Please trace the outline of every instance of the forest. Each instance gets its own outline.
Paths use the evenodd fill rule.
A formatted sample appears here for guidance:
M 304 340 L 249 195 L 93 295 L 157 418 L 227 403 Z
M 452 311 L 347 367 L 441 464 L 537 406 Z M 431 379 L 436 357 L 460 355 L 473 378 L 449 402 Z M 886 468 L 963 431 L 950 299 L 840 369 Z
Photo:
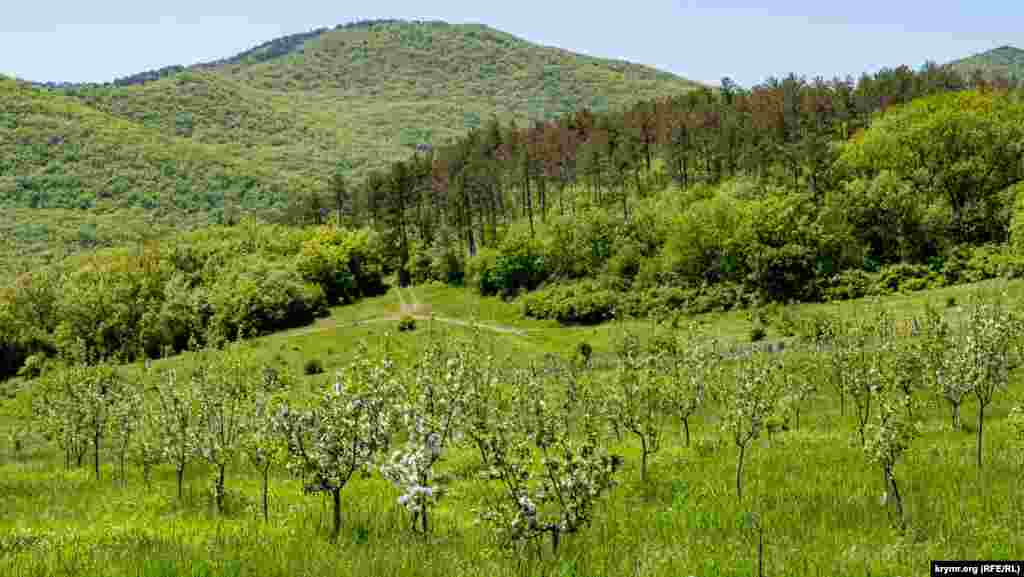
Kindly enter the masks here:
M 389 258 L 403 284 L 429 281 L 473 283 L 483 294 L 515 295 L 541 288 L 523 301 L 525 314 L 572 323 L 608 320 L 612 308 L 639 316 L 681 308 L 697 312 L 766 302 L 823 301 L 1019 275 L 1016 190 L 1023 177 L 1024 109 L 1016 81 L 984 79 L 980 73 L 968 80 L 947 68 L 928 66 L 917 72 L 903 66 L 853 80 L 811 81 L 793 75 L 745 90 L 725 79 L 719 91 L 704 90 L 639 104 L 619 113 L 593 114 L 586 110 L 520 130 L 493 120 L 452 146 L 420 149 L 412 158 L 370 175 L 362 185 L 332 176 L 326 193 L 305 198 L 307 219 L 317 222 L 334 213 L 342 223 L 376 226 L 388 237 Z

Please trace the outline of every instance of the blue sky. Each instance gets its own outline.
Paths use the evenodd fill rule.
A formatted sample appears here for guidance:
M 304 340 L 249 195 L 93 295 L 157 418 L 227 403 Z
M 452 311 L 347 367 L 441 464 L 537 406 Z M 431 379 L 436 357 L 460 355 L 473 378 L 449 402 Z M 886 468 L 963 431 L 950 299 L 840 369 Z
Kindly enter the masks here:
M 618 58 L 653 66 L 711 84 L 728 75 L 745 87 L 792 71 L 813 77 L 854 74 L 900 64 L 919 65 L 930 59 L 940 63 L 1007 44 L 1024 48 L 1024 0 L 860 0 L 839 2 L 827 0 L 634 0 L 630 2 L 558 0 L 496 2 L 484 0 L 441 1 L 375 0 L 371 2 L 336 1 L 186 0 L 151 2 L 136 0 L 39 0 L 24 2 L 8 0 L 0 18 L 0 73 L 37 81 L 102 81 L 172 64 L 186 64 L 226 57 L 280 35 L 369 18 L 435 19 L 483 23 L 529 40 L 597 56 Z

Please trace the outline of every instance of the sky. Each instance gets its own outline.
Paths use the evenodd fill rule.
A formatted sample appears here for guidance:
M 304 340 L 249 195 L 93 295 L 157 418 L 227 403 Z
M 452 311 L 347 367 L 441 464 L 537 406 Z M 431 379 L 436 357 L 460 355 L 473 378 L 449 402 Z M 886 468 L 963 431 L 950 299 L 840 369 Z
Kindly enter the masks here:
M 652 66 L 698 81 L 716 85 L 726 75 L 745 87 L 792 72 L 810 77 L 854 75 L 903 64 L 917 67 L 930 60 L 942 63 L 1005 45 L 1024 47 L 1024 1 L 1018 0 L 775 0 L 630 0 L 518 0 L 502 2 L 483 0 L 422 1 L 400 0 L 291 0 L 287 2 L 256 0 L 177 0 L 169 3 L 132 0 L 52 0 L 21 2 L 6 0 L 0 21 L 0 74 L 36 81 L 101 82 L 173 64 L 187 65 L 227 57 L 279 36 L 366 19 L 397 18 L 485 24 L 533 42 L 600 57 L 620 59 Z

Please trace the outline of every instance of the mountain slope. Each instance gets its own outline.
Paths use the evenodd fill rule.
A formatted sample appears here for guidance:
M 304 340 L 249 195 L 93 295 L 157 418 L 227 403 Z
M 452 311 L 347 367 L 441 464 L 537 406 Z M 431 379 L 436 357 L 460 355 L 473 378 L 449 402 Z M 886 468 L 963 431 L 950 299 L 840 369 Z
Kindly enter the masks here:
M 354 169 L 354 177 L 408 154 L 410 145 L 442 142 L 457 137 L 495 113 L 504 122 L 524 123 L 585 107 L 599 110 L 696 88 L 696 83 L 644 66 L 578 55 L 564 50 L 539 46 L 484 26 L 384 21 L 344 27 L 282 38 L 216 63 L 199 65 L 152 82 L 127 87 L 75 88 L 65 91 L 102 111 L 154 128 L 166 135 L 181 134 L 180 118 L 191 118 L 192 138 L 205 143 L 234 144 L 239 155 L 287 172 L 323 181 L 340 163 Z
M 648 67 L 578 55 L 568 51 L 536 45 L 484 26 L 391 21 L 359 23 L 279 38 L 220 61 L 188 67 L 172 66 L 144 72 L 108 85 L 37 85 L 0 78 L 0 208 L 20 221 L 0 229 L 0 284 L 31 264 L 57 255 L 46 246 L 55 239 L 62 252 L 153 234 L 163 225 L 194 226 L 222 220 L 230 209 L 280 212 L 295 195 L 324 190 L 329 176 L 341 170 L 354 180 L 409 154 L 413 145 L 453 140 L 492 116 L 523 125 L 584 107 L 600 110 L 694 89 L 698 84 Z M 52 211 L 29 218 L 29 210 Z M 86 211 L 79 218 L 67 211 Z
M 165 230 L 222 221 L 230 210 L 279 211 L 285 207 L 289 196 L 311 185 L 300 178 L 279 173 L 264 165 L 238 157 L 233 146 L 206 144 L 168 135 L 90 107 L 73 98 L 52 93 L 15 80 L 0 78 L 0 213 L 0 283 L 42 261 L 99 245 L 152 237 Z
M 981 71 L 987 79 L 995 76 L 1014 77 L 1024 80 L 1024 50 L 1010 46 L 1004 46 L 979 54 L 952 62 L 948 65 L 968 77 L 977 70 Z

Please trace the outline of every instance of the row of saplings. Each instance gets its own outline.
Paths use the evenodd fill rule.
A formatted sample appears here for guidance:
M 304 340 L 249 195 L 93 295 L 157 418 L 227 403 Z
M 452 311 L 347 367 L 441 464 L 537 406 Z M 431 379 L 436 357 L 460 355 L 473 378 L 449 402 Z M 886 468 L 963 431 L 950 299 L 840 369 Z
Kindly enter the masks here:
M 358 473 L 373 469 L 396 485 L 416 531 L 429 532 L 432 512 L 450 481 L 440 466 L 454 446 L 468 447 L 479 455 L 480 476 L 495 489 L 480 513 L 506 545 L 522 545 L 548 536 L 556 553 L 561 538 L 589 525 L 598 499 L 614 485 L 624 460 L 608 450 L 613 441 L 638 443 L 640 474 L 646 480 L 649 459 L 680 426 L 689 445 L 691 418 L 700 411 L 717 410 L 724 436 L 736 449 L 735 491 L 742 500 L 744 460 L 754 440 L 781 427 L 799 427 L 800 411 L 826 386 L 838 393 L 844 414 L 853 412 L 856 438 L 870 463 L 884 473 L 887 509 L 895 524 L 903 525 L 903 507 L 896 476 L 897 463 L 919 433 L 919 402 L 931 393 L 947 402 L 959 427 L 959 406 L 972 394 L 977 400 L 977 464 L 981 468 L 984 414 L 998 391 L 1005 389 L 1016 358 L 1021 325 L 1001 305 L 971 305 L 954 324 L 929 309 L 915 336 L 897 336 L 894 323 L 881 312 L 855 322 L 824 322 L 814 342 L 782 354 L 752 354 L 726 350 L 710 340 L 676 338 L 669 333 L 641 342 L 635 335 L 623 334 L 612 370 L 591 370 L 589 353 L 572 360 L 511 369 L 469 342 L 441 339 L 430 342 L 414 367 L 402 371 L 388 358 L 371 359 L 364 347 L 319 398 L 302 399 L 291 378 L 259 367 L 245 347 L 200 352 L 192 372 L 146 370 L 136 383 L 108 366 L 77 366 L 48 372 L 34 385 L 34 421 L 63 449 L 68 467 L 90 462 L 100 479 L 101 453 L 113 455 L 120 480 L 126 479 L 125 461 L 140 465 L 147 484 L 156 465 L 175 467 L 179 499 L 186 467 L 201 459 L 213 466 L 213 499 L 223 512 L 227 468 L 246 462 L 263 476 L 262 511 L 267 518 L 267 486 L 271 469 L 281 463 L 302 480 L 306 493 L 328 493 L 333 499 L 333 535 L 341 528 L 341 491 Z M 1013 411 L 1024 433 L 1024 410 Z

